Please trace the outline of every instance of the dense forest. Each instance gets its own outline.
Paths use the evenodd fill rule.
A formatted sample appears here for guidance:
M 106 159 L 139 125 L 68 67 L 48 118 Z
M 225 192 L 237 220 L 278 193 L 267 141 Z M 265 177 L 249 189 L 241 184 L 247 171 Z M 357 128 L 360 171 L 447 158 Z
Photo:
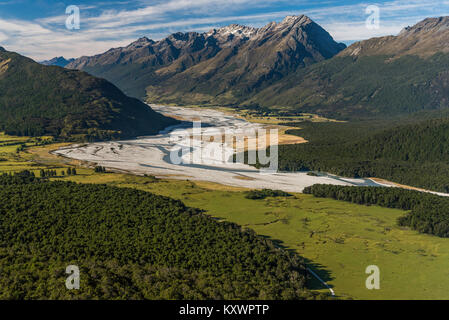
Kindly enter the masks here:
M 155 134 L 169 125 L 176 123 L 176 120 L 162 116 L 137 99 L 127 97 L 115 86 L 103 79 L 96 78 L 83 72 L 67 70 L 57 67 L 40 65 L 32 60 L 15 53 L 0 50 L 0 130 L 12 135 L 29 136 L 51 135 L 60 139 L 71 140 L 106 140 L 150 134 Z
M 293 253 L 277 248 L 270 240 L 256 236 L 254 232 L 226 222 L 219 222 L 205 215 L 198 210 L 185 207 L 182 202 L 137 190 L 100 185 L 80 184 L 36 178 L 29 171 L 11 176 L 5 175 L 0 178 L 0 286 L 0 299 L 254 299 L 302 299 L 316 297 L 305 289 L 307 274 L 302 258 Z M 81 273 L 80 290 L 67 290 L 65 285 L 67 265 L 78 265 Z
M 355 187 L 324 185 L 315 185 L 305 188 L 304 193 L 311 194 L 317 197 L 324 197 L 361 204 L 370 205 L 378 205 L 383 207 L 412 210 L 404 216 L 399 218 L 398 223 L 401 226 L 407 226 L 422 233 L 432 234 L 441 237 L 449 237 L 449 198 L 421 192 L 396 188 L 370 187 Z
M 289 130 L 288 133 L 299 135 L 307 139 L 310 143 L 294 145 L 280 145 L 279 150 L 279 169 L 285 171 L 321 171 L 349 177 L 373 177 L 382 178 L 396 182 L 442 192 L 449 192 L 449 118 L 416 122 L 416 119 L 405 119 L 404 124 L 399 126 L 395 123 L 387 121 L 368 121 L 341 123 L 305 123 L 289 124 L 289 126 L 295 125 L 302 129 Z

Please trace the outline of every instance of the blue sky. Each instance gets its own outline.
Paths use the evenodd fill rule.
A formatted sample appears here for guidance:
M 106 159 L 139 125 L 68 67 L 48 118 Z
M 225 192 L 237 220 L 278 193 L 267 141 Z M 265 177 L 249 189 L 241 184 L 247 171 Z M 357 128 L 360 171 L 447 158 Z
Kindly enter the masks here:
M 307 1 L 301 0 L 124 0 L 103 1 L 89 0 L 52 1 L 48 0 L 0 0 L 0 45 L 9 50 L 18 52 L 38 60 L 59 56 L 76 57 L 101 53 L 112 47 L 123 46 L 142 36 L 146 36 L 155 40 L 161 39 L 171 33 L 181 31 L 196 31 L 201 32 L 233 23 L 237 23 L 259 27 L 273 21 L 280 21 L 287 15 L 305 14 L 326 29 L 338 41 L 347 43 L 372 37 L 398 33 L 403 27 L 411 25 L 427 17 L 449 15 L 449 0 L 408 0 L 362 1 L 350 0 L 346 1 L 324 0 Z M 80 30 L 66 30 L 65 23 L 67 17 L 65 8 L 70 5 L 77 5 L 80 9 Z M 365 23 L 367 16 L 365 9 L 370 5 L 377 5 L 380 10 L 380 20 L 379 29 L 367 29 Z

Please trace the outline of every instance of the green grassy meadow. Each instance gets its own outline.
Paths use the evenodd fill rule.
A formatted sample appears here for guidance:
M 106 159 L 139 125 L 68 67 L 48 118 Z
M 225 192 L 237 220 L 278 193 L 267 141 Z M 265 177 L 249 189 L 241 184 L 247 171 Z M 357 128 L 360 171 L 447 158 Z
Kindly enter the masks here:
M 17 172 L 23 170 L 28 170 L 37 171 L 41 168 L 34 163 L 32 163 L 30 157 L 25 156 L 22 152 L 17 152 L 17 148 L 22 145 L 26 146 L 30 146 L 33 144 L 32 139 L 26 137 L 22 137 L 10 136 L 0 133 L 0 173 L 9 172 Z
M 299 194 L 286 198 L 268 198 L 261 200 L 247 200 L 242 189 L 201 182 L 166 180 L 115 173 L 96 173 L 82 164 L 71 162 L 66 159 L 48 155 L 48 151 L 56 145 L 31 147 L 24 152 L 16 153 L 15 148 L 11 150 L 1 146 L 0 139 L 0 157 L 8 159 L 0 163 L 0 172 L 17 171 L 30 168 L 36 173 L 42 168 L 51 168 L 59 171 L 77 165 L 78 174 L 74 176 L 53 178 L 85 183 L 106 183 L 122 187 L 129 187 L 147 191 L 181 200 L 187 205 L 203 209 L 205 213 L 217 218 L 237 223 L 275 241 L 281 246 L 297 252 L 308 260 L 308 265 L 328 283 L 339 297 L 361 299 L 449 299 L 449 239 L 421 234 L 411 230 L 397 226 L 396 219 L 405 214 L 405 211 L 384 208 L 373 206 L 369 207 L 328 199 L 315 198 L 310 195 Z M 365 268 L 370 265 L 377 265 L 380 269 L 380 290 L 368 290 L 365 286 L 366 277 Z M 309 287 L 324 292 L 328 292 L 319 282 L 311 280 Z M 1 136 L 4 140 L 9 137 Z
M 294 199 L 272 198 L 261 200 L 246 200 L 242 192 L 200 191 L 195 188 L 189 192 L 188 187 L 181 194 L 159 190 L 158 183 L 148 185 L 145 189 L 181 199 L 188 205 L 204 209 L 212 216 L 230 221 L 255 230 L 257 233 L 279 241 L 280 245 L 295 251 L 310 261 L 310 266 L 320 277 L 331 285 L 338 296 L 365 299 L 449 299 L 449 240 L 421 234 L 396 226 L 396 219 L 404 214 L 404 211 L 356 205 L 329 199 L 320 199 L 307 195 L 297 194 Z M 381 269 L 381 290 L 368 290 L 365 286 L 366 275 L 365 268 L 370 265 L 376 265 Z M 313 282 L 312 287 L 321 288 L 320 284 Z

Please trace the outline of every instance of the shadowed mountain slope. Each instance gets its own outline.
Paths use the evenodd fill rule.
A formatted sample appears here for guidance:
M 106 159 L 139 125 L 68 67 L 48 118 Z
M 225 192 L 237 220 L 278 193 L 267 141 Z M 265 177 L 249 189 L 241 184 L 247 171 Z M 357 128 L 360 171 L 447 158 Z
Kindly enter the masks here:
M 93 77 L 84 72 L 68 70 L 58 67 L 41 65 L 28 58 L 15 53 L 2 50 L 0 54 L 0 130 L 5 131 L 10 134 L 23 135 L 51 135 L 66 139 L 79 139 L 84 140 L 120 138 L 154 133 L 177 121 L 165 117 L 155 112 L 149 107 L 137 99 L 127 97 L 117 88 L 106 80 Z
M 388 117 L 413 113 L 418 111 L 443 109 L 449 107 L 449 17 L 428 18 L 414 26 L 405 28 L 399 35 L 371 39 L 353 44 L 331 59 L 311 66 L 279 81 L 270 87 L 247 100 L 246 104 L 258 105 L 268 107 L 287 107 L 297 111 L 310 112 L 343 119 L 374 117 Z

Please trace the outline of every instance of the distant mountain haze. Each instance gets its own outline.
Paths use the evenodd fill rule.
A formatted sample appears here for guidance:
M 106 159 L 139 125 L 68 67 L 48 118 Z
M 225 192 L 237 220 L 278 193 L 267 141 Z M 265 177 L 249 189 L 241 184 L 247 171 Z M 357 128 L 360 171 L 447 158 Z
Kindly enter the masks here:
M 56 57 L 49 60 L 41 61 L 40 63 L 44 65 L 57 66 L 64 67 L 75 60 L 74 58 L 68 59 L 68 60 L 61 56 L 62 57 Z

